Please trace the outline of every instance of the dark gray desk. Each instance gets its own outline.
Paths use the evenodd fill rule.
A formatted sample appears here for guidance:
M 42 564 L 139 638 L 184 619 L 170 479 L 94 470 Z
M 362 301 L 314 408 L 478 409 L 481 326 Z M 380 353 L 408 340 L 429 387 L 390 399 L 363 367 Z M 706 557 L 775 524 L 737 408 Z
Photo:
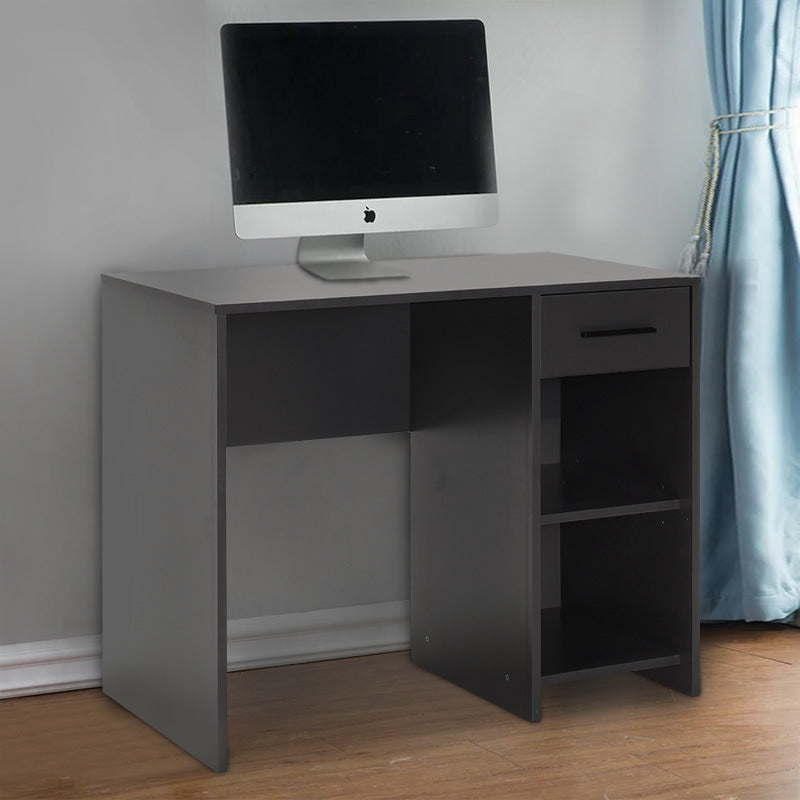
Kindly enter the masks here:
M 103 691 L 216 771 L 227 768 L 226 667 L 225 468 L 227 446 L 409 430 L 412 660 L 528 720 L 539 720 L 542 684 L 610 671 L 635 670 L 691 695 L 699 692 L 696 516 L 697 278 L 549 253 L 422 259 L 398 264 L 411 279 L 328 284 L 293 266 L 130 273 L 103 275 L 102 354 Z

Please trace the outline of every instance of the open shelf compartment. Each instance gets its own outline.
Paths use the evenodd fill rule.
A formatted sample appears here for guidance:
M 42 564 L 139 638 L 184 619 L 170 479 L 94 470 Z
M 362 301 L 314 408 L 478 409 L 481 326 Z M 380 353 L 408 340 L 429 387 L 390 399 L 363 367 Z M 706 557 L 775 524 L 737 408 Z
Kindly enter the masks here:
M 636 671 L 671 670 L 682 673 L 690 669 L 688 659 L 692 649 L 692 542 L 691 509 L 683 508 L 654 512 L 588 519 L 542 527 L 541 552 L 541 683 L 553 683 L 599 674 Z
M 679 665 L 680 655 L 667 646 L 653 642 L 614 626 L 603 620 L 584 612 L 556 607 L 542 609 L 542 684 L 562 682 L 602 674 L 624 672 Z
M 541 524 L 549 525 L 636 514 L 672 511 L 688 507 L 691 494 L 691 373 L 687 368 L 566 377 L 542 381 L 541 476 Z

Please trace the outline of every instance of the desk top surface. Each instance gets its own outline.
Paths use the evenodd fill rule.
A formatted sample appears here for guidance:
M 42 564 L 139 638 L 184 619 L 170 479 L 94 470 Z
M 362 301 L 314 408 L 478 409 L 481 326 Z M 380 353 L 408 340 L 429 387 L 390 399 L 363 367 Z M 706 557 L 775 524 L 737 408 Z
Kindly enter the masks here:
M 226 313 L 400 303 L 520 295 L 692 285 L 699 278 L 685 274 L 552 253 L 455 256 L 387 261 L 383 262 L 410 274 L 409 278 L 348 281 L 326 281 L 312 276 L 296 265 L 268 265 L 257 267 L 118 272 L 103 275 L 103 282 L 119 283 L 170 296 L 177 300 L 199 305 L 217 313 Z

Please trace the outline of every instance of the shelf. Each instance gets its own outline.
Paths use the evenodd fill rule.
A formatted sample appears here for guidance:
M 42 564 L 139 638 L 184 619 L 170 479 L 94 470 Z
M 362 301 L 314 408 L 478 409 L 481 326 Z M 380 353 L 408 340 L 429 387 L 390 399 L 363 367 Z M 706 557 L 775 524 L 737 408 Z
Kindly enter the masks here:
M 542 609 L 542 684 L 562 682 L 594 675 L 642 670 L 676 665 L 680 663 L 680 656 L 666 647 L 632 635 L 594 617 L 578 611 L 555 608 Z
M 605 468 L 597 464 L 584 467 L 580 465 L 544 464 L 541 472 L 542 525 L 555 524 L 618 516 L 676 510 L 682 508 L 682 501 L 670 493 L 662 482 L 636 468 L 609 465 Z

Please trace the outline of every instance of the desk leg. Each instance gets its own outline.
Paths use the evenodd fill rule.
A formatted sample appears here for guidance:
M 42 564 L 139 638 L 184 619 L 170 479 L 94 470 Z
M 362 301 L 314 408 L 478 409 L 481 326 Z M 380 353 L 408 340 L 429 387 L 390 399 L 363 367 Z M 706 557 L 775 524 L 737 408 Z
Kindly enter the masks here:
M 224 389 L 224 317 L 120 284 L 106 283 L 103 288 L 102 321 L 102 512 L 103 692 L 214 770 L 225 771 L 227 763 L 226 720 L 226 619 L 224 495 L 225 490 Z

